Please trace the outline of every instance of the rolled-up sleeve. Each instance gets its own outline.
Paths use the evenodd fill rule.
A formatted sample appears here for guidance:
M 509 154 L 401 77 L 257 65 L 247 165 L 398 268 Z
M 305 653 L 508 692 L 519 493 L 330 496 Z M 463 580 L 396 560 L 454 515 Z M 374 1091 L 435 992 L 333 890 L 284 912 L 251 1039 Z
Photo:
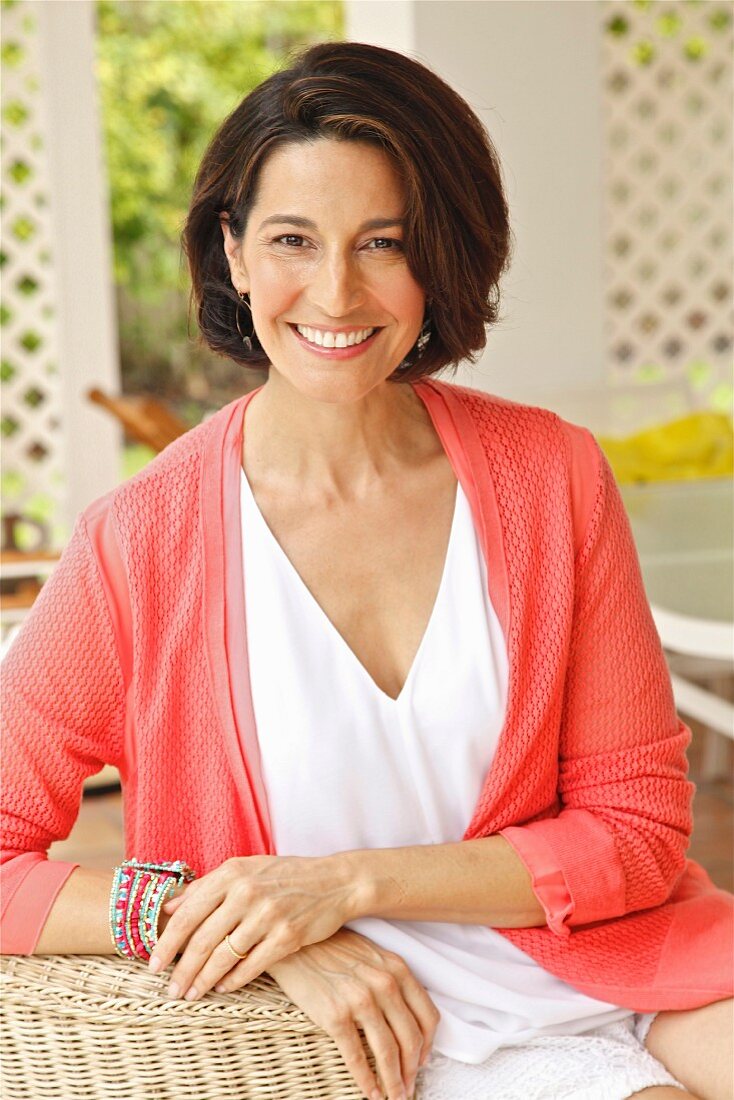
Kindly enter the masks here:
M 544 908 L 551 931 L 567 937 L 575 926 L 606 920 L 665 902 L 684 871 L 692 826 L 693 783 L 689 782 L 686 750 L 692 733 L 676 713 L 669 670 L 648 602 L 629 521 L 609 463 L 590 432 L 573 426 L 574 433 L 583 433 L 584 452 L 595 460 L 589 520 L 576 558 L 573 624 L 565 682 L 559 741 L 558 795 L 561 808 L 556 816 L 500 830 L 529 870 L 534 890 Z
M 55 899 L 67 878 L 79 864 L 46 858 L 51 843 L 68 837 L 79 813 L 84 781 L 107 764 L 120 765 L 124 731 L 124 687 L 116 641 L 105 592 L 82 512 L 77 520 L 72 536 L 50 578 L 45 583 L 21 629 L 0 666 L 2 710 L 2 790 L 0 794 L 0 952 L 4 954 L 32 954 Z

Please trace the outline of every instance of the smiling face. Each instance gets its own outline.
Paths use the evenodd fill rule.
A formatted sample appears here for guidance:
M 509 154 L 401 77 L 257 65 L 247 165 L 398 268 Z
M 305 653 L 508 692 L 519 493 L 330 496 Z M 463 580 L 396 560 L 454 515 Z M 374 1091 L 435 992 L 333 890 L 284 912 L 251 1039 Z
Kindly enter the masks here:
M 255 206 L 251 208 L 243 240 L 235 240 L 223 221 L 224 244 L 235 289 L 249 293 L 255 332 L 272 365 L 269 370 L 307 396 L 330 403 L 358 399 L 388 378 L 416 343 L 424 316 L 425 295 L 410 271 L 404 253 L 405 231 L 399 220 L 405 216 L 405 194 L 400 180 L 385 152 L 364 142 L 320 139 L 315 142 L 290 143 L 275 150 L 260 169 Z M 338 345 L 360 339 L 376 327 L 378 331 L 361 343 L 342 348 Z

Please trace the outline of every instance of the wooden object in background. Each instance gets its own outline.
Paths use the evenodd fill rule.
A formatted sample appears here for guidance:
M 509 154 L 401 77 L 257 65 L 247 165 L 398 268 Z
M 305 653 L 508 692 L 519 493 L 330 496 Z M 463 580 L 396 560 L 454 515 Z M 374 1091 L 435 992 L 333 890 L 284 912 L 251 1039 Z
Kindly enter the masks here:
M 130 437 L 159 453 L 171 442 L 186 432 L 190 427 L 172 413 L 158 400 L 148 395 L 108 395 L 95 386 L 86 392 L 89 400 L 103 407 L 116 418 Z

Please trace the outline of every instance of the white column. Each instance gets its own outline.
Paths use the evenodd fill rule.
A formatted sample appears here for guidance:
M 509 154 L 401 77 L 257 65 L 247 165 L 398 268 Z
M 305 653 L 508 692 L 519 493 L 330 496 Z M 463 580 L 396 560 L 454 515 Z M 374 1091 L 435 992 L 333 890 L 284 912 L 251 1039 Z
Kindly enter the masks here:
M 59 369 L 62 383 L 62 411 L 68 485 L 67 516 L 70 525 L 80 510 L 120 482 L 122 432 L 108 414 L 85 398 L 86 390 L 95 384 L 112 393 L 119 391 L 119 363 L 112 266 L 112 248 L 107 176 L 104 162 L 95 70 L 95 5 L 89 0 L 57 0 L 32 6 L 38 19 L 45 120 L 42 137 L 48 149 L 50 196 L 54 226 L 54 265 L 57 284 Z
M 415 27 L 414 17 L 416 5 L 413 0 L 345 0 L 345 16 L 346 38 L 351 41 L 383 46 L 410 55 L 414 50 Z
M 520 400 L 548 389 L 604 386 L 602 189 L 601 185 L 602 143 L 599 19 L 597 5 L 553 0 L 412 0 L 397 4 L 352 0 L 346 4 L 349 36 L 402 51 L 432 68 L 468 101 L 486 126 L 500 156 L 516 244 L 513 265 L 503 281 L 502 323 L 490 331 L 486 350 L 475 366 L 463 365 L 456 381 Z
M 516 245 L 513 264 L 504 281 L 504 322 L 491 331 L 482 361 L 464 370 L 462 381 L 508 396 L 548 388 L 603 384 L 604 364 L 602 277 L 600 56 L 597 5 L 551 0 L 472 3 L 461 0 L 416 3 L 416 44 L 423 57 L 469 101 L 486 125 L 502 162 Z

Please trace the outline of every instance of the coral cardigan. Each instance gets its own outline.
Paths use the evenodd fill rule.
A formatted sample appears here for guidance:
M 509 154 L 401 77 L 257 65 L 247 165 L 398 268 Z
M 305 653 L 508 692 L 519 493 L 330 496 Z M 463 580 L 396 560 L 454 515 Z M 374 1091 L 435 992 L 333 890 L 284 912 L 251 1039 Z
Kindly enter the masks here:
M 519 404 L 433 378 L 415 384 L 469 500 L 488 567 L 490 595 L 508 645 L 508 711 L 465 840 L 502 833 L 524 863 L 549 921 L 542 927 L 498 930 L 549 971 L 590 996 L 640 1011 L 696 1007 L 730 996 L 734 896 L 717 888 L 699 865 L 687 859 L 694 788 L 687 778 L 688 728 L 675 713 L 669 673 L 647 602 L 627 516 L 608 463 L 591 433 L 544 409 Z M 109 762 L 120 770 L 123 790 L 126 855 L 148 860 L 183 858 L 203 876 L 231 856 L 273 852 L 249 683 L 240 517 L 240 489 L 243 416 L 252 393 L 235 400 L 164 449 L 143 471 L 87 507 L 3 664 L 4 766 L 2 797 L 2 952 L 31 954 L 58 891 L 77 863 L 47 860 L 48 845 L 69 835 L 79 810 L 83 781 Z

